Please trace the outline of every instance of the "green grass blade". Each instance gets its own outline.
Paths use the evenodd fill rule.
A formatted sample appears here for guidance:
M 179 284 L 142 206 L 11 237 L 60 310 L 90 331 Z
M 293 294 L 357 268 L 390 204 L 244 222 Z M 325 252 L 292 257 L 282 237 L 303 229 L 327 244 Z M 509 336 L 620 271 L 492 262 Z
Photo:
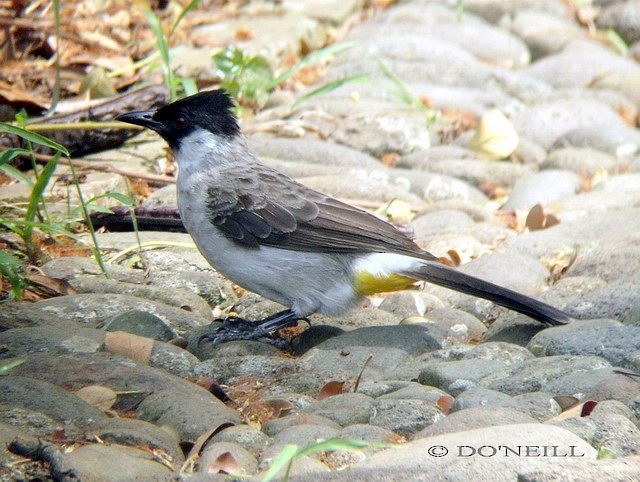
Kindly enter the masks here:
M 369 74 L 357 74 L 355 75 L 339 79 L 325 84 L 318 88 L 313 90 L 302 96 L 295 101 L 293 105 L 294 108 L 298 106 L 301 103 L 308 100 L 313 97 L 327 93 L 336 89 L 346 84 L 354 82 L 364 82 L 369 80 Z
M 198 91 L 197 85 L 195 81 L 192 77 L 181 77 L 180 82 L 184 91 L 185 96 L 189 96 L 197 93 Z
M 16 126 L 0 122 L 0 131 L 18 136 L 28 141 L 51 148 L 69 157 L 69 151 L 63 146 L 41 135 Z
M 6 164 L 12 160 L 16 157 L 23 154 L 30 154 L 30 150 L 19 148 L 10 148 L 0 153 L 0 166 Z
M 411 107 L 415 107 L 423 109 L 424 105 L 420 101 L 410 90 L 402 80 L 384 63 L 380 57 L 375 56 L 376 61 L 384 75 L 392 82 L 394 83 L 398 90 L 397 95 L 402 102 Z
M 356 440 L 333 438 L 311 445 L 300 450 L 296 455 L 296 457 L 301 457 L 313 454 L 318 452 L 335 451 L 360 451 L 369 446 L 367 442 L 360 440 Z
M 267 85 L 267 90 L 271 90 L 301 70 L 307 67 L 318 63 L 327 58 L 343 51 L 351 48 L 357 44 L 356 42 L 350 41 L 348 42 L 341 42 L 315 51 L 307 55 L 299 62 L 282 73 L 272 80 L 270 84 Z
M 171 28 L 169 34 L 170 37 L 173 34 L 175 30 L 184 18 L 189 12 L 197 7 L 201 0 L 191 0 L 187 5 L 181 12 Z
M 296 456 L 298 449 L 298 445 L 290 444 L 285 446 L 281 452 L 273 459 L 270 467 L 268 471 L 263 475 L 262 482 L 268 482 L 272 480 L 283 468 L 291 463 Z
M 0 165 L 0 171 L 3 171 L 4 173 L 25 184 L 32 187 L 34 183 L 30 178 L 14 167 L 10 165 L 6 164 L 4 165 Z
M 36 180 L 32 190 L 27 210 L 26 221 L 33 221 L 35 218 L 38 204 L 57 166 L 58 161 L 60 157 L 60 153 L 58 151 L 45 166 Z
M 629 47 L 622 37 L 613 29 L 608 29 L 605 34 L 607 39 L 618 51 L 621 55 L 626 56 L 629 50 Z
M 143 12 L 156 39 L 156 46 L 160 54 L 162 60 L 165 77 L 165 81 L 170 97 L 171 102 L 176 99 L 176 92 L 175 85 L 171 68 L 170 55 L 167 40 L 159 20 L 152 10 L 144 9 Z
M 108 192 L 105 196 L 115 200 L 128 207 L 130 207 L 134 205 L 134 201 L 130 196 L 117 192 Z
M 22 293 L 22 289 L 24 286 L 24 279 L 20 276 L 19 271 L 21 264 L 20 260 L 14 255 L 6 251 L 0 251 L 0 273 L 9 280 L 12 287 L 12 296 L 15 300 L 21 298 Z

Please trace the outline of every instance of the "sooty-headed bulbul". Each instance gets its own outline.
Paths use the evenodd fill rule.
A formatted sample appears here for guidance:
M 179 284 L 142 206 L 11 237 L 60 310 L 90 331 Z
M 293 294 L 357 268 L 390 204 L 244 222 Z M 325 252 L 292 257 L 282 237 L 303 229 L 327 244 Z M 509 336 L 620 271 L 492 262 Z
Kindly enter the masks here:
M 219 272 L 238 285 L 284 305 L 287 309 L 255 324 L 245 333 L 210 335 L 215 340 L 257 338 L 316 313 L 335 315 L 342 313 L 366 295 L 408 288 L 418 281 L 425 281 L 489 300 L 549 325 L 565 324 L 571 319 L 566 313 L 540 301 L 456 270 L 444 264 L 390 224 L 369 213 L 302 185 L 289 177 L 260 163 L 249 148 L 232 111 L 233 101 L 223 89 L 201 92 L 166 105 L 156 110 L 126 113 L 116 118 L 121 121 L 146 127 L 155 131 L 167 141 L 178 163 L 177 196 L 179 211 L 184 224 L 204 258 Z

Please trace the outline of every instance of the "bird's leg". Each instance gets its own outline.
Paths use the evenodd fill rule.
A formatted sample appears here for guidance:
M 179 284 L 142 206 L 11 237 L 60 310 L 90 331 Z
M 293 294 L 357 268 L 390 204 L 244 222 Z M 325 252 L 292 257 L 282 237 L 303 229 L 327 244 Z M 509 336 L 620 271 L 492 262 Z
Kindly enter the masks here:
M 225 320 L 222 327 L 216 332 L 207 334 L 201 336 L 198 342 L 199 343 L 206 339 L 216 344 L 228 341 L 265 339 L 272 343 L 278 341 L 285 341 L 275 339 L 271 337 L 271 333 L 287 326 L 290 326 L 297 322 L 301 317 L 289 309 L 274 314 L 261 320 L 252 322 L 236 317 L 232 317 Z

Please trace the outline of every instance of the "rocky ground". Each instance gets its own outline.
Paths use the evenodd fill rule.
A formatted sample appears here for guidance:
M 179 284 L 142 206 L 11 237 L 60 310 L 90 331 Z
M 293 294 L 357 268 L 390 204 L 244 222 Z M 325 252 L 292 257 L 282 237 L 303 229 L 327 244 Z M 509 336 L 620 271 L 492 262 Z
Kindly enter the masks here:
M 216 479 L 229 472 L 261 478 L 288 443 L 304 447 L 332 437 L 369 442 L 364 451 L 324 451 L 296 458 L 290 474 L 294 480 L 640 480 L 640 379 L 617 373 L 618 368 L 640 371 L 640 132 L 635 128 L 640 104 L 640 1 L 593 1 L 601 10 L 592 30 L 615 29 L 630 47 L 625 56 L 588 32 L 563 0 L 464 0 L 462 15 L 444 1 L 402 1 L 347 29 L 363 2 L 345 0 L 324 2 L 286 2 L 267 14 L 255 5 L 232 22 L 199 27 L 193 34 L 205 39 L 249 24 L 255 35 L 241 44 L 245 49 L 275 55 L 332 31 L 358 43 L 335 58 L 319 83 L 367 72 L 369 83 L 350 83 L 291 109 L 292 96 L 274 94 L 266 110 L 248 126 L 250 142 L 263 161 L 314 188 L 373 208 L 400 199 L 417 214 L 409 223 L 419 244 L 434 254 L 463 262 L 459 269 L 550 302 L 577 318 L 571 325 L 546 329 L 526 317 L 494 307 L 489 303 L 432 286 L 374 298 L 341 318 L 312 317 L 309 329 L 293 337 L 294 355 L 260 342 L 196 343 L 201 334 L 217 329 L 213 319 L 230 309 L 251 320 L 279 310 L 277 304 L 241 290 L 211 270 L 184 234 L 144 232 L 142 242 L 160 241 L 165 247 L 144 251 L 145 271 L 125 257 L 110 266 L 111 278 L 105 279 L 90 258 L 58 258 L 42 267 L 46 275 L 68 281 L 78 293 L 40 301 L 5 303 L 0 310 L 0 472 L 9 479 L 47 471 L 62 479 L 74 472 L 83 480 Z M 519 147 L 505 160 L 483 160 L 469 145 L 474 132 L 463 127 L 494 107 L 508 116 L 519 136 Z M 86 157 L 147 171 L 165 154 L 162 141 L 145 132 L 120 149 Z M 381 71 L 380 58 L 416 97 L 444 114 L 430 125 L 425 112 L 393 97 L 399 86 Z M 207 45 L 183 52 L 180 67 L 203 77 L 210 66 Z M 136 244 L 132 233 L 104 233 L 98 238 L 103 249 L 122 250 Z M 126 180 L 114 175 L 92 174 L 87 182 L 110 189 Z M 173 185 L 155 192 L 147 203 L 170 205 L 176 201 Z M 521 221 L 535 204 L 541 204 L 549 226 Z M 506 448 L 531 446 L 529 456 L 505 453 Z M 48 460 L 48 466 L 16 455 L 31 451 L 31 459 Z

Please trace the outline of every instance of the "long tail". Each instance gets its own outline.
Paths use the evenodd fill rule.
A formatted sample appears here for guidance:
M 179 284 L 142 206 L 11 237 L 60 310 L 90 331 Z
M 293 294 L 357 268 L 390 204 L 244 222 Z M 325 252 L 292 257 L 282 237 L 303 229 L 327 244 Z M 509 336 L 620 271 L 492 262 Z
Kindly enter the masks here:
M 566 313 L 547 304 L 514 291 L 474 277 L 440 263 L 428 261 L 418 269 L 403 274 L 407 276 L 449 288 L 467 294 L 489 300 L 497 304 L 526 315 L 545 324 L 554 325 L 564 325 L 573 319 Z

